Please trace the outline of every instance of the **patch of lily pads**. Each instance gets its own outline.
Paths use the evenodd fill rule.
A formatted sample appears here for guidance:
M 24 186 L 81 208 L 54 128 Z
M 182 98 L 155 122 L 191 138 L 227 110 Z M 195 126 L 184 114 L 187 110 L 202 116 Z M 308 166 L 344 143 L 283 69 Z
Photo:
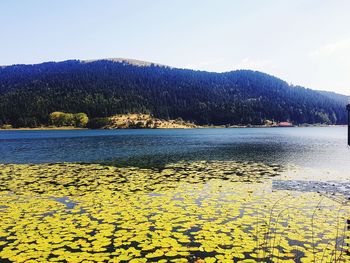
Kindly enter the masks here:
M 350 211 L 348 206 L 338 203 L 315 192 L 306 192 L 283 189 L 277 191 L 272 188 L 272 180 L 282 172 L 281 166 L 247 162 L 213 161 L 209 162 L 181 162 L 167 165 L 164 169 L 146 169 L 134 167 L 121 168 L 97 164 L 78 164 L 74 163 L 52 164 L 0 164 L 0 259 L 12 262 L 346 262 L 350 260 L 348 222 Z

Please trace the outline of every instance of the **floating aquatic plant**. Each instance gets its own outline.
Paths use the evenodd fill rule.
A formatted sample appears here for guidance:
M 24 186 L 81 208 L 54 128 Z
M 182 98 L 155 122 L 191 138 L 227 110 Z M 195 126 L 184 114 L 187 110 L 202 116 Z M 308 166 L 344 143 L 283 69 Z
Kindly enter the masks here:
M 345 262 L 350 260 L 349 249 L 349 230 L 344 227 L 350 213 L 349 207 L 341 205 L 328 198 L 322 198 L 317 192 L 297 192 L 290 190 L 273 190 L 270 178 L 278 175 L 281 170 L 280 166 L 257 163 L 218 162 L 184 162 L 168 165 L 162 170 L 131 167 L 120 168 L 95 164 L 72 164 L 0 165 L 0 259 L 16 262 L 267 262 Z

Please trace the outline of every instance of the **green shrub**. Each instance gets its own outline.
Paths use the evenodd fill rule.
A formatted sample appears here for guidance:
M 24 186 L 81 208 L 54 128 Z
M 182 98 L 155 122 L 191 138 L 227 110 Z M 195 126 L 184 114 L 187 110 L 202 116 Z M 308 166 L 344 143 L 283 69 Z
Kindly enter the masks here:
M 58 127 L 66 126 L 85 127 L 86 127 L 87 124 L 89 120 L 87 115 L 84 113 L 76 113 L 76 114 L 60 112 L 56 111 L 58 112 L 52 112 L 49 117 L 50 121 L 51 124 Z
M 87 127 L 93 129 L 99 129 L 104 127 L 110 124 L 110 122 L 109 118 L 105 117 L 103 118 L 94 118 L 89 120 L 87 124 Z
M 89 121 L 89 119 L 87 115 L 88 114 L 82 113 L 77 113 L 73 115 L 74 122 L 76 127 L 86 127 Z
M 12 125 L 8 124 L 3 124 L 0 128 L 3 129 L 12 129 L 13 128 Z

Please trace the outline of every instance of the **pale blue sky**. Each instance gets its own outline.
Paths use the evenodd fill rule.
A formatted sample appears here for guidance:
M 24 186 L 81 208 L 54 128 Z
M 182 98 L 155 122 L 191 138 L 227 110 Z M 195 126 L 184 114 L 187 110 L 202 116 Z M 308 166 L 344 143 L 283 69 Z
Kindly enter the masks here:
M 330 90 L 350 95 L 350 0 L 183 0 L 143 0 L 93 0 L 0 0 L 0 61 L 0 65 L 37 63 L 47 61 L 59 61 L 69 59 L 94 59 L 116 57 L 131 58 L 155 62 L 172 66 L 220 72 L 243 68 L 260 70 L 277 76 L 291 83 L 317 89 Z

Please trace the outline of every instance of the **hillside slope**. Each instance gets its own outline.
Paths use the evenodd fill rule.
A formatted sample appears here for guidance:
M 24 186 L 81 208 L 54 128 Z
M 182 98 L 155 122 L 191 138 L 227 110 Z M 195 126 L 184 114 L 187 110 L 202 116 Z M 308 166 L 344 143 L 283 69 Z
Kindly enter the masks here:
M 346 124 L 346 111 L 342 102 L 319 92 L 296 86 L 291 86 L 282 80 L 264 73 L 246 70 L 240 70 L 223 73 L 215 73 L 174 68 L 133 60 L 109 59 L 104 60 L 51 62 L 33 65 L 17 65 L 0 67 L 0 124 L 10 124 L 16 127 L 32 127 L 49 124 L 49 113 L 56 111 L 71 112 L 85 112 L 91 118 L 112 116 L 116 114 L 137 113 L 148 113 L 159 119 L 175 119 L 179 117 L 197 124 L 262 124 L 266 119 L 278 121 L 284 121 L 289 120 L 296 124 L 303 123 L 313 123 Z
M 115 115 L 109 118 L 108 119 L 108 124 L 101 128 L 108 129 L 123 129 L 146 128 L 151 129 L 158 128 L 196 128 L 197 126 L 192 123 L 186 122 L 181 119 L 173 120 L 163 120 L 154 118 L 148 114 L 127 114 L 123 115 Z
M 348 96 L 333 92 L 325 91 L 317 91 L 321 94 L 331 99 L 336 101 L 341 104 L 344 105 L 348 104 L 350 101 L 349 102 L 350 97 Z

